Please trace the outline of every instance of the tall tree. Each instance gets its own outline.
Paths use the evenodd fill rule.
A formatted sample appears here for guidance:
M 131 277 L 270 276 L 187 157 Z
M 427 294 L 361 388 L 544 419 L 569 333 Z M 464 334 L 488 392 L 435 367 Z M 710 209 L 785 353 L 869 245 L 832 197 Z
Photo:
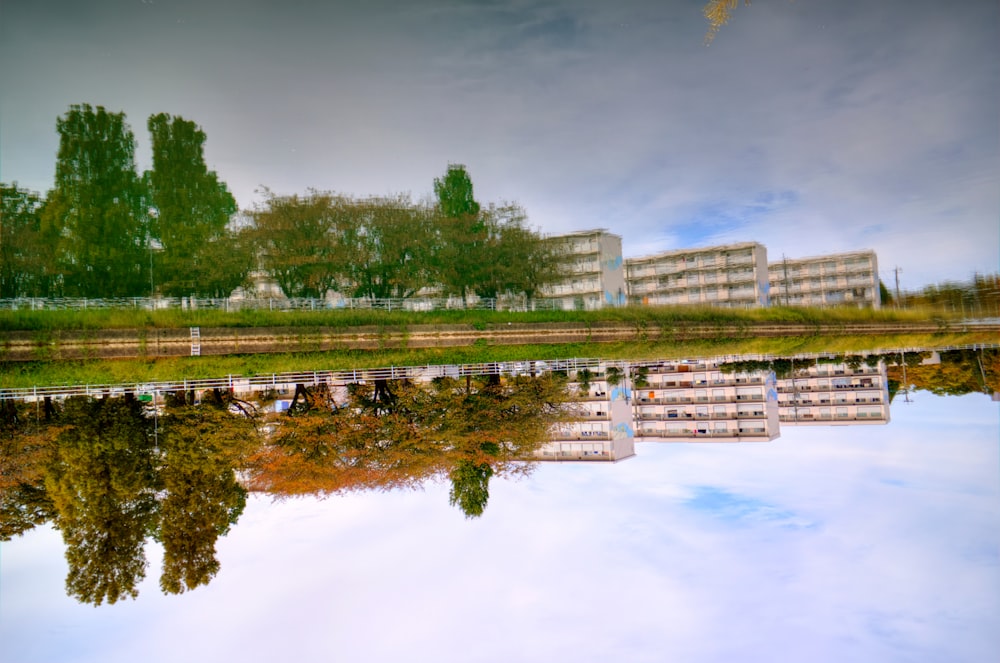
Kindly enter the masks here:
M 407 298 L 432 282 L 431 259 L 433 236 L 432 210 L 412 203 L 406 196 L 344 201 L 347 213 L 354 218 L 347 235 L 349 274 L 355 296 L 375 298 Z
M 0 541 L 8 540 L 29 530 L 51 519 L 54 514 L 53 506 L 45 490 L 45 470 L 49 463 L 54 449 L 54 439 L 59 431 L 54 421 L 51 401 L 47 401 L 43 416 L 34 407 L 11 400 L 2 400 L 0 404 Z
M 220 569 L 215 547 L 218 538 L 226 534 L 243 510 L 247 493 L 237 482 L 236 473 L 257 443 L 257 432 L 252 420 L 229 411 L 225 399 L 218 398 L 213 402 L 171 409 L 165 417 L 162 438 L 163 457 L 158 478 L 163 489 L 158 536 L 165 550 L 160 585 L 164 593 L 180 593 L 208 583 Z
M 145 576 L 147 562 L 144 554 L 145 538 L 155 521 L 156 511 L 152 430 L 139 402 L 131 397 L 94 400 L 75 396 L 67 401 L 62 416 L 65 428 L 58 437 L 51 469 L 46 477 L 46 488 L 53 502 L 57 516 L 54 522 L 64 538 L 68 568 L 66 584 L 68 594 L 82 602 L 99 604 L 137 596 L 139 583 Z
M 475 201 L 471 179 L 463 164 L 449 164 L 445 176 L 434 180 L 434 189 L 437 200 L 436 210 L 438 215 L 435 269 L 438 280 L 447 294 L 460 296 L 464 303 L 479 281 L 483 266 L 483 247 L 488 238 L 487 227 L 480 215 L 480 205 Z
M 487 463 L 477 463 L 462 459 L 458 462 L 449 474 L 449 478 L 452 484 L 449 494 L 449 501 L 452 506 L 458 506 L 469 519 L 481 516 L 484 512 L 489 499 L 489 482 L 494 472 L 492 467 Z
M 134 160 L 135 140 L 123 113 L 109 113 L 103 106 L 71 105 L 68 112 L 56 122 L 60 143 L 56 167 L 55 187 L 49 194 L 43 211 L 42 226 L 60 238 L 54 249 L 64 275 L 66 295 L 89 297 L 135 296 L 149 292 L 146 215 L 144 187 L 136 174 Z
M 307 196 L 277 196 L 266 190 L 266 201 L 253 212 L 255 237 L 264 270 L 275 280 L 287 297 L 325 297 L 328 291 L 346 288 L 346 265 L 349 259 L 349 249 L 343 238 L 349 220 L 342 212 L 342 201 L 327 193 L 313 191 Z
M 195 123 L 179 117 L 161 113 L 150 117 L 147 124 L 152 140 L 152 170 L 145 173 L 153 213 L 150 222 L 151 235 L 160 245 L 154 272 L 155 282 L 163 293 L 170 295 L 193 294 L 207 296 L 226 295 L 242 283 L 246 275 L 246 268 L 240 269 L 238 246 L 228 230 L 230 220 L 237 210 L 236 201 L 214 171 L 208 171 L 204 157 L 205 133 Z
M 43 202 L 37 194 L 17 187 L 16 183 L 12 185 L 0 183 L 0 297 L 5 298 L 50 296 L 56 293 L 57 278 L 51 258 L 51 243 L 54 238 L 43 236 L 40 212 Z

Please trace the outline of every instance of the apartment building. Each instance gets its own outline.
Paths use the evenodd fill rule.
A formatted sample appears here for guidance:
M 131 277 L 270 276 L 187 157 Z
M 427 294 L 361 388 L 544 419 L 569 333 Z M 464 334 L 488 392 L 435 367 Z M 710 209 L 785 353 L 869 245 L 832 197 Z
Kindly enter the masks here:
M 766 248 L 757 242 L 749 242 L 718 246 L 668 251 L 649 256 L 626 260 L 626 278 L 630 303 L 638 305 L 655 305 L 707 304 L 717 306 L 747 308 L 769 305 L 769 286 Z
M 874 251 L 865 250 L 796 259 L 784 259 L 768 264 L 772 303 L 791 306 L 849 306 L 881 308 L 877 257 Z
M 569 274 L 565 280 L 542 291 L 539 297 L 558 301 L 564 310 L 593 310 L 608 306 L 621 306 L 625 304 L 627 291 L 622 256 L 622 236 L 609 233 L 606 229 L 594 229 L 549 237 L 549 241 L 557 243 L 565 253 Z
M 636 438 L 640 441 L 683 442 L 734 442 L 771 441 L 779 436 L 778 394 L 773 370 L 738 373 L 724 373 L 716 360 L 700 359 L 660 362 L 644 366 L 643 387 L 635 387 L 632 401 Z M 634 376 L 637 369 L 634 365 L 631 370 Z
M 552 432 L 552 439 L 535 453 L 535 459 L 547 461 L 618 461 L 635 455 L 635 441 L 629 392 L 623 384 L 610 385 L 605 371 L 610 364 L 605 363 L 592 376 L 583 381 L 579 373 L 575 373 L 569 387 L 577 393 L 572 407 L 574 419 L 564 423 Z
M 817 361 L 800 368 L 795 367 L 793 377 L 777 380 L 779 418 L 782 425 L 805 425 L 814 424 L 831 425 L 886 424 L 890 419 L 887 368 L 883 360 L 876 366 L 861 365 L 853 368 L 844 363 L 825 363 Z

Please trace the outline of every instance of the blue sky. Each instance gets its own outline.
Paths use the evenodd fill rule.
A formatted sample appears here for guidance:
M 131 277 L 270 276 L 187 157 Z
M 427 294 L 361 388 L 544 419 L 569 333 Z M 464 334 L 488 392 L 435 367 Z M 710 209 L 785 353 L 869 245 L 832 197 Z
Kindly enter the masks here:
M 184 595 L 165 597 L 158 592 L 159 552 L 149 544 L 150 568 L 138 600 L 97 608 L 77 604 L 63 593 L 65 567 L 59 535 L 44 528 L 1 546 L 0 638 L 3 660 L 89 662 L 205 660 L 526 661 L 830 661 L 950 663 L 996 660 L 1000 650 L 1000 456 L 998 406 L 981 394 L 943 398 L 917 391 L 912 403 L 894 402 L 889 425 L 842 427 L 784 427 L 780 438 L 768 444 L 640 444 L 637 457 L 618 464 L 544 464 L 527 480 L 494 483 L 484 517 L 470 522 L 447 503 L 447 486 L 430 485 L 424 491 L 297 500 L 275 504 L 254 498 L 240 521 L 218 547 L 222 569 L 212 584 Z
M 938 0 L 767 0 L 740 7 L 708 48 L 700 0 L 540 0 L 439 0 L 347 2 L 236 0 L 91 0 L 86 2 L 5 0 L 0 13 L 0 179 L 43 191 L 52 185 L 57 144 L 55 120 L 70 104 L 87 102 L 126 112 L 137 137 L 139 168 L 150 167 L 145 120 L 157 111 L 178 114 L 200 123 L 208 134 L 207 159 L 245 208 L 253 205 L 260 185 L 285 194 L 313 187 L 363 195 L 409 192 L 418 199 L 428 195 L 449 161 L 468 165 L 481 201 L 517 201 L 527 209 L 531 223 L 550 233 L 605 226 L 623 235 L 627 257 L 686 246 L 749 240 L 763 241 L 773 259 L 865 248 L 876 249 L 885 281 L 898 265 L 903 288 L 998 269 L 1000 238 L 1000 6 L 990 0 L 943 3 Z

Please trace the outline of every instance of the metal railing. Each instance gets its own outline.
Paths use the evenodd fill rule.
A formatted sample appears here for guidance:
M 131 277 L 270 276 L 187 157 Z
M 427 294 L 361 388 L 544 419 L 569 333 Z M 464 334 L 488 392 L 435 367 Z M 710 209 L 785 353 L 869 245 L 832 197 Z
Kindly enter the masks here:
M 583 369 L 598 370 L 606 361 L 592 358 L 574 358 L 557 360 L 477 363 L 469 364 L 407 366 L 394 366 L 377 368 L 276 373 L 248 376 L 227 376 L 219 378 L 191 379 L 153 382 L 63 385 L 0 389 L 0 400 L 36 400 L 48 397 L 88 396 L 96 397 L 196 391 L 211 389 L 223 389 L 242 393 L 292 387 L 297 384 L 338 386 L 381 379 L 409 379 L 417 381 L 428 381 L 438 378 L 461 378 L 496 374 L 510 376 L 536 374 L 558 371 L 564 371 L 570 374 Z

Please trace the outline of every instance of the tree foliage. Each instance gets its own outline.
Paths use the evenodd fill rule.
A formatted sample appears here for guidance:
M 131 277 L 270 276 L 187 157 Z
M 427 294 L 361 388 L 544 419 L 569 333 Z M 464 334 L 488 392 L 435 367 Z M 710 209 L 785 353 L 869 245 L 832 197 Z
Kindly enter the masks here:
M 474 199 L 471 178 L 463 165 L 451 164 L 443 178 L 435 179 L 437 222 L 435 258 L 435 271 L 439 285 L 446 294 L 458 296 L 465 300 L 473 293 L 480 297 L 493 298 L 508 294 L 523 294 L 530 300 L 544 287 L 564 278 L 565 264 L 558 245 L 544 240 L 540 234 L 528 226 L 525 211 L 516 204 L 490 205 L 483 209 Z
M 446 294 L 460 296 L 464 303 L 482 279 L 484 250 L 488 237 L 488 228 L 480 213 L 480 206 L 474 197 L 471 179 L 463 165 L 449 164 L 445 176 L 434 180 L 434 191 L 436 196 L 437 230 L 435 269 L 437 280 Z
M 244 281 L 250 267 L 249 254 L 228 227 L 237 208 L 235 200 L 215 172 L 209 171 L 204 160 L 205 133 L 195 123 L 176 116 L 160 113 L 150 117 L 147 124 L 152 140 L 152 169 L 144 174 L 153 213 L 150 223 L 151 234 L 159 244 L 154 274 L 158 290 L 168 295 L 226 296 Z
M 47 408 L 34 407 L 11 400 L 0 401 L 0 541 L 9 540 L 51 519 L 54 514 L 54 507 L 45 490 L 45 471 L 53 452 L 53 441 L 59 430 L 50 401 L 46 402 Z
M 155 521 L 154 463 L 151 426 L 135 398 L 92 400 L 75 396 L 67 401 L 63 417 L 65 428 L 58 437 L 52 466 L 46 478 L 46 487 L 57 514 L 55 523 L 64 538 L 68 568 L 66 584 L 68 594 L 82 602 L 98 605 L 137 596 L 139 583 L 145 576 L 147 562 L 144 553 L 145 539 Z
M 43 234 L 40 213 L 42 201 L 38 194 L 10 185 L 0 183 L 0 298 L 43 297 L 58 294 L 56 266 L 52 260 L 51 246 L 57 238 Z
M 489 478 L 524 472 L 534 451 L 547 441 L 552 427 L 567 416 L 563 406 L 567 398 L 564 380 L 551 376 L 509 378 L 504 382 L 496 375 L 483 379 L 461 381 L 444 377 L 430 385 L 419 385 L 406 380 L 386 381 L 352 385 L 345 402 L 337 402 L 327 390 L 313 388 L 295 409 L 275 423 L 275 432 L 255 463 L 250 486 L 279 496 L 417 487 L 426 480 L 445 479 L 452 481 L 454 503 L 471 517 L 481 514 L 487 500 Z
M 260 442 L 254 420 L 229 412 L 227 400 L 216 394 L 213 403 L 200 406 L 186 405 L 171 409 L 164 418 L 161 442 L 163 453 L 158 478 L 162 493 L 159 510 L 158 539 L 163 544 L 164 554 L 160 585 L 164 593 L 180 593 L 208 583 L 220 570 L 215 547 L 218 538 L 225 535 L 245 508 L 246 491 L 237 481 L 236 472 Z
M 286 296 L 322 298 L 331 290 L 343 289 L 347 285 L 345 265 L 349 257 L 347 244 L 343 238 L 349 230 L 349 218 L 345 216 L 342 201 L 327 193 L 314 191 L 305 196 L 280 196 L 265 190 L 266 201 L 253 212 L 254 234 L 264 270 L 273 277 Z
M 72 105 L 68 112 L 56 122 L 60 143 L 56 167 L 55 187 L 48 195 L 42 214 L 42 233 L 59 239 L 53 248 L 63 279 L 63 289 L 67 295 L 89 297 L 133 296 L 149 292 L 145 191 L 135 171 L 134 157 L 135 139 L 123 113 L 109 113 L 102 106 Z
M 352 294 L 356 297 L 383 298 L 408 298 L 432 283 L 433 276 L 431 267 L 434 232 L 434 219 L 432 211 L 425 206 L 412 204 L 408 197 L 393 196 L 355 200 L 345 199 L 341 202 L 350 221 L 345 229 L 348 263 L 348 279 L 353 288 Z

